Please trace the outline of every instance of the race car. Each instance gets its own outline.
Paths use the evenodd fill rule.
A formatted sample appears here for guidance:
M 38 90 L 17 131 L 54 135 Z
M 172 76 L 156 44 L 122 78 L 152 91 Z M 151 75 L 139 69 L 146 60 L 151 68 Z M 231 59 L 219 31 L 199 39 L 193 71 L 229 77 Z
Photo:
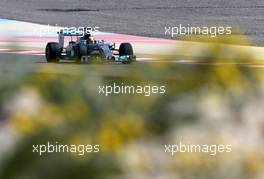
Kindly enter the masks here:
M 84 34 L 76 33 L 65 33 L 62 31 L 58 32 L 59 42 L 51 42 L 47 43 L 45 53 L 46 58 L 47 62 L 59 62 L 61 59 L 66 60 L 72 60 L 78 62 L 96 62 L 100 63 L 108 61 L 117 62 L 121 62 L 125 64 L 128 64 L 134 61 L 136 61 L 136 57 L 133 52 L 133 46 L 129 43 L 120 43 L 119 49 L 115 49 L 115 43 L 111 44 L 106 42 L 102 40 L 103 41 L 94 40 L 91 33 Z M 70 35 L 71 39 L 66 47 L 64 47 L 64 37 Z M 76 41 L 73 41 L 73 37 L 76 37 Z

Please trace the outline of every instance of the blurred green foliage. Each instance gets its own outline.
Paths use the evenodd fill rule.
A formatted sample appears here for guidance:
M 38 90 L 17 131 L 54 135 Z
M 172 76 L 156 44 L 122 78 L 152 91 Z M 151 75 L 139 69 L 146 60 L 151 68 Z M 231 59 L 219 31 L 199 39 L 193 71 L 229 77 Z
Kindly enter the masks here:
M 249 134 L 253 131 L 260 131 L 264 121 L 247 122 L 257 118 L 253 109 L 249 116 L 244 116 L 250 102 L 256 106 L 260 106 L 263 99 L 263 71 L 241 65 L 231 64 L 218 65 L 206 64 L 185 64 L 161 61 L 160 63 L 137 63 L 129 65 L 115 64 L 96 65 L 63 64 L 57 64 L 37 65 L 18 73 L 10 80 L 14 73 L 7 73 L 5 78 L 1 78 L 0 96 L 1 104 L 1 115 L 15 141 L 12 150 L 2 152 L 0 159 L 0 178 L 7 179 L 54 179 L 87 178 L 91 179 L 120 178 L 204 178 L 224 178 L 241 179 L 254 178 L 258 179 L 263 176 L 264 154 L 254 142 L 258 140 Z M 203 135 L 202 142 L 235 143 L 233 154 L 221 154 L 215 157 L 197 153 L 183 153 L 173 157 L 168 156 L 164 158 L 164 144 L 177 142 L 176 137 L 186 136 L 195 141 L 197 136 Z M 69 144 L 98 144 L 102 147 L 100 152 L 81 156 L 65 153 L 56 153 L 40 156 L 32 152 L 32 144 L 44 144 L 48 141 Z M 115 83 L 124 83 L 128 85 L 166 85 L 166 94 L 154 94 L 149 97 L 141 95 L 116 95 L 104 96 L 98 94 L 98 86 Z M 222 53 L 216 44 L 208 55 L 208 59 L 219 61 Z M 243 137 L 235 134 L 239 127 L 254 144 L 239 145 Z M 232 141 L 229 132 L 234 133 Z M 159 162 L 164 165 L 156 167 Z M 263 141 L 257 145 L 263 146 Z M 186 135 L 185 130 L 190 131 Z M 5 145 L 6 141 L 0 144 Z M 232 61 L 236 61 L 235 57 Z

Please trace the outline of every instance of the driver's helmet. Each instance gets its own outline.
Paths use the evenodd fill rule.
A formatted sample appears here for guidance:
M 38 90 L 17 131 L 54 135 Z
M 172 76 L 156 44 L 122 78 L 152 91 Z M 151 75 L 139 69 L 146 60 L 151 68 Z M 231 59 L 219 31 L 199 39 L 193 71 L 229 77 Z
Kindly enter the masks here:
M 90 33 L 86 34 L 85 34 L 83 38 L 83 39 L 88 40 L 89 40 L 89 39 L 91 35 Z
M 88 41 L 89 42 L 93 42 L 94 41 L 94 37 L 89 33 L 88 33 L 84 35 L 83 39 Z
M 89 39 L 92 43 L 94 41 L 94 37 L 91 35 L 90 35 Z

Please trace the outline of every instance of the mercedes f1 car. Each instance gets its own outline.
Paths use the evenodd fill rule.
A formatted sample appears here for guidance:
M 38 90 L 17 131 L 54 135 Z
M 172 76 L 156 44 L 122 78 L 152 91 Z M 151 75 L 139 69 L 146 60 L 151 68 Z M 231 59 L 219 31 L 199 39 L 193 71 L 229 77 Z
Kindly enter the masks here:
M 67 60 L 72 60 L 78 62 L 104 62 L 106 61 L 121 62 L 125 64 L 128 64 L 136 60 L 136 56 L 134 55 L 132 45 L 129 43 L 120 43 L 119 49 L 115 49 L 115 43 L 113 44 L 107 43 L 103 41 L 94 40 L 90 33 L 79 35 L 81 34 L 75 33 L 73 34 L 69 33 L 65 33 L 61 30 L 58 34 L 59 38 L 59 42 L 51 42 L 47 43 L 45 53 L 46 58 L 47 62 L 59 62 L 60 59 Z M 70 35 L 71 39 L 66 47 L 64 47 L 64 37 Z M 76 37 L 76 41 L 73 41 L 73 37 Z

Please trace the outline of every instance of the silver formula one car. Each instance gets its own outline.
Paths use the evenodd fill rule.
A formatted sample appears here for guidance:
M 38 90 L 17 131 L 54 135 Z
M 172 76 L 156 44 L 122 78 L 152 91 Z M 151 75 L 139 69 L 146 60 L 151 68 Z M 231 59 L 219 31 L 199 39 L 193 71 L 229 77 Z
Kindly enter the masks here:
M 47 43 L 45 53 L 46 58 L 47 62 L 59 62 L 60 59 L 67 60 L 73 60 L 77 62 L 100 62 L 98 63 L 109 61 L 117 62 L 121 62 L 125 64 L 128 64 L 134 61 L 136 61 L 136 57 L 133 52 L 133 46 L 129 43 L 120 43 L 119 49 L 115 49 L 115 44 L 106 43 L 105 41 L 100 41 L 94 40 L 90 33 L 85 34 L 81 35 L 77 33 L 73 34 L 69 33 L 65 33 L 61 30 L 58 34 L 59 38 L 59 42 L 51 42 Z M 70 36 L 71 40 L 68 45 L 64 47 L 64 36 Z M 76 41 L 73 41 L 73 37 L 76 37 Z

